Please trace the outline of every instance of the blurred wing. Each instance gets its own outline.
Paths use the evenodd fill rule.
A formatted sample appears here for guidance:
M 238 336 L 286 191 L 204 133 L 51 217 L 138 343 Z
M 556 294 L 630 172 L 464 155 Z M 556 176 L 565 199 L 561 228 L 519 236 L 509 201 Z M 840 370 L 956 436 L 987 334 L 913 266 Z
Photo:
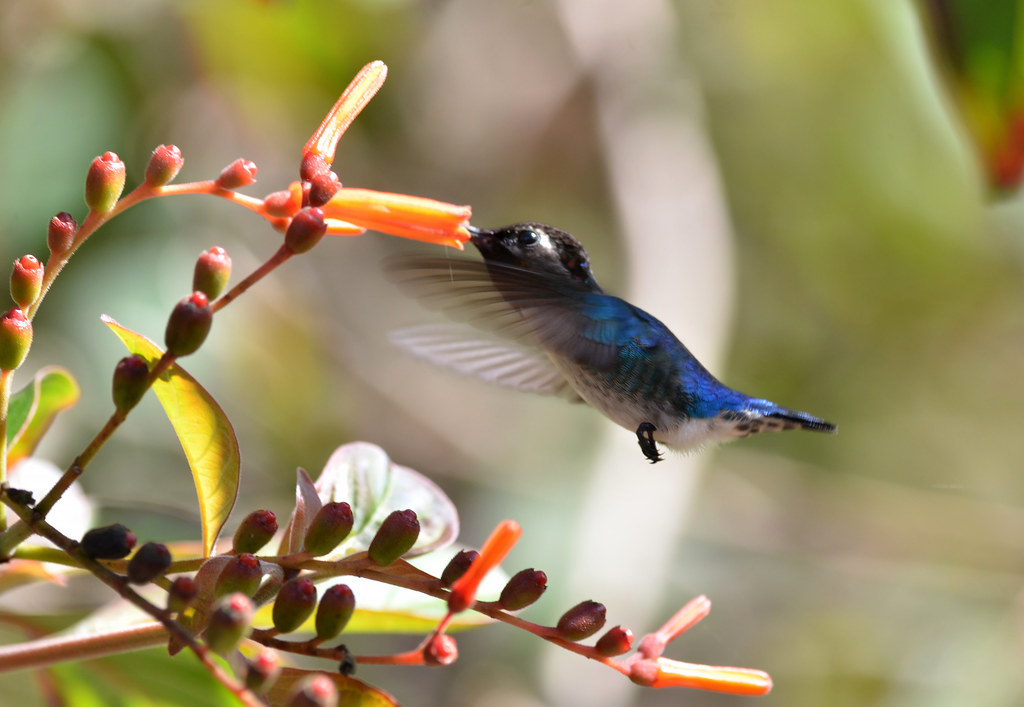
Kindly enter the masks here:
M 603 316 L 608 307 L 628 306 L 617 299 L 574 283 L 514 267 L 466 260 L 428 257 L 403 257 L 386 260 L 383 267 L 389 277 L 429 308 L 440 310 L 453 319 L 465 321 L 478 328 L 540 348 L 552 354 L 598 370 L 609 370 L 616 362 L 619 323 L 613 318 Z
M 501 341 L 468 338 L 466 329 L 458 325 L 420 325 L 393 331 L 390 336 L 392 342 L 416 356 L 436 365 L 479 378 L 492 384 L 532 393 L 556 395 L 578 401 L 578 396 L 548 356 L 541 351 Z

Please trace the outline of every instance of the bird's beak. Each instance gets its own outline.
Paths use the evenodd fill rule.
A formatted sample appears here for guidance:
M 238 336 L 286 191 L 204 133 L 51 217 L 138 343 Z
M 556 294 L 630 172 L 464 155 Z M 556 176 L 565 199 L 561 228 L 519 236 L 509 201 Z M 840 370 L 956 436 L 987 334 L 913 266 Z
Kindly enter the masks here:
M 493 232 L 488 230 L 469 225 L 464 226 L 471 236 L 471 241 L 481 253 L 485 253 L 489 250 L 489 246 Z

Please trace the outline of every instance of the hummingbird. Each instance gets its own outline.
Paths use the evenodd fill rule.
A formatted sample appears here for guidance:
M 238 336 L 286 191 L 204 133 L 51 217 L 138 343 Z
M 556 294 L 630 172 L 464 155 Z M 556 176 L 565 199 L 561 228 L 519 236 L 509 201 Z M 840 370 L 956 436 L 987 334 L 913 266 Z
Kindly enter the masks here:
M 466 327 L 428 325 L 411 327 L 392 333 L 392 340 L 418 357 L 498 385 L 585 402 L 622 427 L 635 432 L 642 453 L 652 463 L 663 460 L 657 442 L 683 452 L 765 431 L 795 429 L 834 433 L 837 426 L 817 417 L 733 390 L 716 379 L 659 319 L 624 300 L 604 292 L 595 279 L 585 247 L 568 232 L 541 223 L 520 223 L 492 230 L 469 227 L 472 243 L 483 257 L 483 262 L 439 257 L 407 257 L 387 260 L 384 267 L 392 279 L 427 305 L 497 336 L 485 338 L 466 336 Z

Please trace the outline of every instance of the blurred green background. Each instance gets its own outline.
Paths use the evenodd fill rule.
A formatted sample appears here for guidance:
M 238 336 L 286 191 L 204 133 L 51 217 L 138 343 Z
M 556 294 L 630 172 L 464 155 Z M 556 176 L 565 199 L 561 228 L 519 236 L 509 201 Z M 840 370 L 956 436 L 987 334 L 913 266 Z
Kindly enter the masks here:
M 0 263 L 29 252 L 44 257 L 46 221 L 59 210 L 83 218 L 82 185 L 91 158 L 111 149 L 127 162 L 129 187 L 138 183 L 153 146 L 177 143 L 187 160 L 179 180 L 208 179 L 240 155 L 259 164 L 258 196 L 296 179 L 300 148 L 359 66 L 378 58 L 389 64 L 389 81 L 344 137 L 335 166 L 345 184 L 471 204 L 480 227 L 532 219 L 557 224 L 583 239 L 602 284 L 659 316 L 729 385 L 838 422 L 838 436 L 770 435 L 649 466 L 632 436 L 586 408 L 494 389 L 405 358 L 388 345 L 386 331 L 432 317 L 395 292 L 376 268 L 382 256 L 431 248 L 378 234 L 324 241 L 313 256 L 293 260 L 219 316 L 207 345 L 183 364 L 214 394 L 236 426 L 243 453 L 242 491 L 233 522 L 257 506 L 289 513 L 296 465 L 318 471 L 336 445 L 363 438 L 440 483 L 461 509 L 463 542 L 477 546 L 503 517 L 520 520 L 525 534 L 505 568 L 544 568 L 551 589 L 525 616 L 552 623 L 568 607 L 587 598 L 607 603 L 609 621 L 643 635 L 698 593 L 713 599 L 712 615 L 670 647 L 667 655 L 689 661 L 763 668 L 776 680 L 773 694 L 759 701 L 699 692 L 642 690 L 608 670 L 501 625 L 459 636 L 461 659 L 448 669 L 365 668 L 356 674 L 411 705 L 533 705 L 1010 706 L 1024 703 L 1024 476 L 1023 208 L 1017 194 L 992 197 L 912 2 L 884 0 L 731 0 L 515 2 L 363 0 L 340 2 L 6 0 L 0 14 Z M 48 363 L 68 366 L 83 386 L 83 401 L 59 421 L 40 452 L 63 467 L 109 413 L 109 373 L 124 351 L 97 318 L 102 313 L 160 340 L 167 312 L 189 289 L 193 259 L 212 244 L 227 247 L 239 278 L 276 250 L 280 236 L 250 213 L 209 197 L 178 197 L 142 204 L 102 229 L 72 261 L 40 311 L 28 371 Z M 82 482 L 109 517 L 159 540 L 199 537 L 190 475 L 163 412 L 149 398 L 97 459 Z M 355 652 L 409 649 L 418 638 L 348 638 Z M 80 611 L 82 595 L 57 592 L 48 611 Z M 30 691 L 24 674 L 4 677 L 4 689 Z

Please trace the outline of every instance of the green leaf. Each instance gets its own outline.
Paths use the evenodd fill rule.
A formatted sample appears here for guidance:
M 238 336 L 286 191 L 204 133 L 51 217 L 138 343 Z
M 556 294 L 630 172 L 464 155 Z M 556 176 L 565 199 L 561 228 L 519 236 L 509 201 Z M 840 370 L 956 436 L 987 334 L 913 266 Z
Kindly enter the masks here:
M 153 383 L 153 390 L 168 417 L 182 446 L 191 469 L 197 493 L 202 526 L 204 555 L 209 556 L 218 535 L 228 517 L 237 496 L 240 464 L 238 444 L 234 431 L 224 412 L 208 392 L 177 364 L 173 365 Z M 122 341 L 131 353 L 142 355 L 151 366 L 162 356 L 162 351 L 149 339 L 120 325 L 104 314 L 101 319 Z
M 338 674 L 322 673 L 334 682 L 338 690 L 338 707 L 395 707 L 398 703 L 388 694 L 356 679 Z M 286 667 L 266 695 L 272 707 L 282 707 L 287 704 L 293 687 L 299 682 L 312 673 L 309 671 Z
M 12 396 L 9 404 L 7 433 L 8 453 L 7 462 L 9 467 L 13 467 L 20 460 L 32 454 L 58 413 L 74 405 L 80 399 L 80 388 L 70 372 L 61 367 L 51 366 L 37 371 L 31 384 Z

